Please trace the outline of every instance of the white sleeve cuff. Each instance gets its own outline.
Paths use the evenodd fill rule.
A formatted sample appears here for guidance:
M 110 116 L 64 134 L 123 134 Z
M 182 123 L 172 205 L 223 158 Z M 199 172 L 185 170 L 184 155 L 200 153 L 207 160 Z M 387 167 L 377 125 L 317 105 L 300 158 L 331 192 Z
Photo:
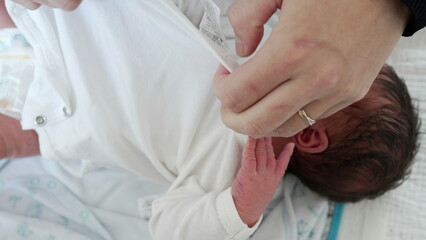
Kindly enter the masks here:
M 249 228 L 240 218 L 232 197 L 231 188 L 231 187 L 220 193 L 217 199 L 216 206 L 218 212 L 219 218 L 223 226 L 226 231 L 231 237 L 231 239 L 236 240 L 244 240 L 249 238 L 256 230 L 262 221 L 263 215 L 262 215 L 253 227 Z
M 42 158 L 48 160 L 59 162 L 63 168 L 67 170 L 70 173 L 77 177 L 83 177 L 87 173 L 96 169 L 100 167 L 90 161 L 82 159 L 76 159 L 70 158 L 65 156 L 55 149 L 54 144 L 53 146 L 48 132 L 44 127 L 33 129 L 37 132 L 39 141 L 40 151 Z
M 48 134 L 44 128 L 37 128 L 35 129 L 34 129 L 37 133 L 38 134 L 39 144 L 41 156 L 45 159 L 53 160 L 58 161 L 60 158 L 55 154 L 53 149 L 54 149 L 52 145 L 49 137 Z

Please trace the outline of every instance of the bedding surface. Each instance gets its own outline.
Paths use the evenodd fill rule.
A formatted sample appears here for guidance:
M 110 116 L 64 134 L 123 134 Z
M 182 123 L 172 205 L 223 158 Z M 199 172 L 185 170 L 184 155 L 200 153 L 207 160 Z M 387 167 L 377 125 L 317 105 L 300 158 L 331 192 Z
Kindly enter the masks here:
M 81 177 L 78 173 L 80 165 L 77 161 L 75 164 L 69 162 L 65 165 L 51 161 L 43 160 L 39 157 L 23 158 L 8 162 L 4 160 L 0 161 L 0 240 L 7 240 L 31 239 L 36 240 L 55 240 L 64 239 L 83 240 L 142 239 L 147 240 L 151 239 L 148 229 L 148 219 L 141 218 L 139 213 L 136 199 L 140 196 L 153 196 L 166 192 L 167 186 L 153 182 L 125 171 L 102 169 L 95 170 Z
M 401 187 L 390 193 L 388 197 L 384 199 L 385 208 L 390 209 L 388 226 L 385 239 L 426 239 L 426 147 L 425 136 L 423 135 L 420 142 L 421 144 L 416 160 L 412 168 L 412 173 L 407 181 Z M 426 126 L 426 31 L 422 30 L 412 38 L 405 38 L 401 40 L 390 59 L 389 63 L 393 65 L 400 76 L 405 79 L 413 98 L 418 99 L 419 113 L 423 123 L 420 131 L 425 134 Z

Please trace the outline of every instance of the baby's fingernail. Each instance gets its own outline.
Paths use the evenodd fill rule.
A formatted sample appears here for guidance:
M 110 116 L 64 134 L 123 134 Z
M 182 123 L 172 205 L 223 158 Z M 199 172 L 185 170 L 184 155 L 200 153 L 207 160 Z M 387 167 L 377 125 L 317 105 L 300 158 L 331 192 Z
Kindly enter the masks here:
M 239 56 L 245 56 L 245 47 L 243 42 L 237 37 L 236 38 L 236 51 Z

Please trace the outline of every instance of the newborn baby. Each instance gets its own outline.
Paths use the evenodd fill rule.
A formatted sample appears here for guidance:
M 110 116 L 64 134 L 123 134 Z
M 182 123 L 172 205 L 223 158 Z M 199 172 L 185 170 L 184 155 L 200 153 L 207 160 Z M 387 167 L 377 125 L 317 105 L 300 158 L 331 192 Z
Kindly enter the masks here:
M 103 2 L 102 9 L 94 2 L 80 6 L 78 11 L 66 13 L 45 8 L 14 16 L 14 21 L 35 49 L 36 71 L 23 112 L 21 123 L 25 129 L 36 129 L 38 136 L 32 131 L 23 132 L 14 125 L 19 140 L 28 140 L 28 146 L 37 146 L 26 151 L 6 150 L 6 157 L 16 151 L 15 157 L 40 153 L 38 145 L 44 158 L 57 160 L 82 159 L 88 163 L 81 166 L 100 166 L 124 169 L 156 181 L 170 184 L 169 192 L 153 202 L 150 229 L 156 239 L 199 239 L 209 236 L 213 239 L 245 239 L 256 230 L 262 213 L 284 173 L 294 146 L 296 150 L 288 168 L 316 191 L 333 199 L 342 197 L 360 199 L 359 192 L 369 197 L 383 190 L 390 183 L 398 181 L 393 172 L 404 173 L 406 168 L 399 164 L 401 159 L 412 159 L 404 153 L 413 151 L 410 146 L 399 145 L 395 148 L 405 154 L 399 155 L 392 148 L 394 144 L 409 144 L 405 136 L 416 136 L 416 122 L 400 122 L 381 125 L 383 118 L 388 119 L 388 115 L 396 116 L 398 121 L 405 121 L 401 113 L 407 110 L 412 113 L 413 109 L 399 103 L 405 103 L 393 94 L 406 93 L 397 89 L 390 91 L 382 89 L 386 79 L 373 87 L 366 99 L 328 118 L 322 120 L 291 138 L 269 138 L 257 140 L 251 139 L 243 150 L 237 134 L 224 126 L 220 119 L 220 105 L 211 90 L 211 80 L 219 62 L 198 39 L 189 34 L 189 26 L 179 25 L 183 15 L 174 14 L 159 1 L 131 1 L 122 4 L 109 0 Z M 352 149 L 357 153 L 362 150 L 399 157 L 385 162 L 384 168 L 367 158 L 369 153 L 358 159 L 348 152 Z M 375 177 L 382 173 L 386 177 L 366 186 L 372 170 Z M 388 128 L 405 131 L 388 138 Z M 376 131 L 384 134 L 384 141 L 373 134 L 363 135 Z M 376 114 L 380 117 L 379 122 L 370 121 Z M 11 9 L 19 9 L 17 5 L 10 4 Z M 86 22 L 87 17 L 97 22 Z M 347 161 L 340 156 L 347 156 L 351 161 Z
M 418 149 L 419 120 L 406 86 L 390 66 L 384 66 L 366 96 L 361 100 L 327 118 L 319 120 L 314 124 L 290 138 L 276 138 L 250 139 L 244 151 L 241 167 L 233 184 L 232 189 L 233 196 L 241 217 L 251 219 L 247 222 L 254 223 L 272 198 L 275 189 L 287 165 L 286 158 L 291 151 L 292 147 L 289 143 L 295 143 L 295 150 L 290 162 L 288 171 L 298 176 L 303 183 L 318 193 L 334 201 L 353 202 L 367 198 L 372 199 L 401 184 L 409 172 L 409 168 Z M 280 155 L 275 161 L 275 154 Z

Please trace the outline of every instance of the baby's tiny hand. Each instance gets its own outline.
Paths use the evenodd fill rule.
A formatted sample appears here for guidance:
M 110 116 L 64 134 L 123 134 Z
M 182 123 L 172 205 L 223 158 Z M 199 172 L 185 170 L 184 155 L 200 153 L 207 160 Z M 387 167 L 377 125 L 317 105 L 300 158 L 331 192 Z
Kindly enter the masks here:
M 266 207 L 272 199 L 276 189 L 285 172 L 294 148 L 294 143 L 289 143 L 282 151 L 277 160 L 275 157 L 271 137 L 267 137 L 258 139 L 254 139 L 250 137 L 246 146 L 243 152 L 242 164 L 232 185 L 232 193 L 235 204 L 241 218 L 248 226 L 254 225 L 262 214 Z

